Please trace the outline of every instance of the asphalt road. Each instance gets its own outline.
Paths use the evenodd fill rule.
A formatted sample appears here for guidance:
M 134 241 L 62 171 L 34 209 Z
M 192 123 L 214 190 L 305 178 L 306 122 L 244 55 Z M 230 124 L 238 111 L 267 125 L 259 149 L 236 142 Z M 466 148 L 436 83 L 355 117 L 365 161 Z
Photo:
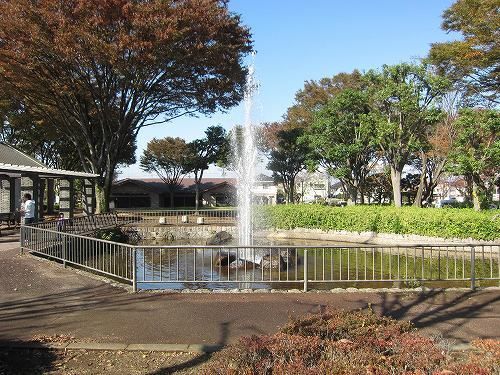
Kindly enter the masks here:
M 243 335 L 273 333 L 291 317 L 330 308 L 350 310 L 370 306 L 378 313 L 392 316 L 398 319 L 411 320 L 424 334 L 439 335 L 456 343 L 468 342 L 476 338 L 500 338 L 500 290 L 464 291 L 439 291 L 392 293 L 298 293 L 274 294 L 248 293 L 230 294 L 160 293 L 141 292 L 136 294 L 88 275 L 27 254 L 20 255 L 14 237 L 0 237 L 0 341 L 28 341 L 38 335 L 65 335 L 75 337 L 75 341 L 88 342 L 198 344 L 225 344 L 234 342 Z

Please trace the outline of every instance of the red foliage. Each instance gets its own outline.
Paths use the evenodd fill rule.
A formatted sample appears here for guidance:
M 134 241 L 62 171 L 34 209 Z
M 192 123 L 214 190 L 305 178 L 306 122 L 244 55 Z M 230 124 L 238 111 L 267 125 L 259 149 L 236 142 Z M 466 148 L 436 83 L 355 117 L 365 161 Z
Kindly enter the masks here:
M 498 364 L 490 357 L 491 352 L 476 353 L 472 356 L 461 358 L 447 356 L 432 339 L 417 334 L 408 322 L 399 322 L 386 317 L 379 317 L 369 310 L 352 312 L 328 312 L 321 314 L 310 315 L 304 318 L 292 320 L 279 332 L 271 336 L 254 336 L 241 339 L 239 343 L 231 346 L 216 354 L 203 370 L 205 374 L 365 374 L 377 375 L 388 374 L 422 375 L 431 374 L 435 375 L 492 374 Z M 488 349 L 500 344 L 481 342 L 475 346 Z

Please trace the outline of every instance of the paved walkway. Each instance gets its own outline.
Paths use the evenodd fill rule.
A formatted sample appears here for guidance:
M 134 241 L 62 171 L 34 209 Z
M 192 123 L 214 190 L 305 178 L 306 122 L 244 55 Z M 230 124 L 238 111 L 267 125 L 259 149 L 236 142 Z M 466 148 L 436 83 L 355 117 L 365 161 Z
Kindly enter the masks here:
M 170 344 L 225 344 L 234 342 L 242 335 L 273 333 L 287 321 L 288 317 L 319 311 L 328 307 L 347 309 L 363 308 L 370 304 L 377 312 L 412 321 L 427 334 L 440 334 L 456 343 L 467 342 L 475 338 L 500 338 L 500 290 L 405 293 L 354 293 L 320 294 L 314 293 L 262 294 L 258 293 L 242 294 L 228 294 L 132 293 L 99 280 L 27 254 L 20 255 L 14 238 L 0 237 L 0 342 L 29 341 L 36 335 L 70 335 L 80 342 Z

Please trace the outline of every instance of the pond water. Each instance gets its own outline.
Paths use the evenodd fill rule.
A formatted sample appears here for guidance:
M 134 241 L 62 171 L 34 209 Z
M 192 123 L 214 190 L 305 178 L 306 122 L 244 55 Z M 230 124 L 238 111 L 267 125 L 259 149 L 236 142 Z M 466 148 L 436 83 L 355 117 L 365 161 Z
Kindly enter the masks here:
M 137 266 L 138 289 L 196 289 L 200 288 L 215 289 L 258 289 L 262 288 L 285 289 L 302 289 L 304 284 L 305 255 L 307 251 L 307 276 L 309 289 L 325 289 L 355 287 L 415 287 L 423 285 L 437 287 L 470 286 L 471 263 L 469 254 L 458 248 L 439 249 L 435 248 L 374 248 L 361 244 L 307 240 L 298 240 L 256 239 L 253 243 L 264 247 L 256 249 L 234 248 L 227 249 L 198 247 L 191 247 L 198 245 L 192 241 L 178 241 L 166 243 L 143 242 L 143 246 L 156 246 L 152 248 L 145 247 L 138 251 Z M 491 249 L 486 249 L 486 253 L 477 254 L 475 265 L 475 274 L 477 279 L 499 277 L 498 255 Z M 480 280 L 477 285 L 499 285 L 497 280 Z

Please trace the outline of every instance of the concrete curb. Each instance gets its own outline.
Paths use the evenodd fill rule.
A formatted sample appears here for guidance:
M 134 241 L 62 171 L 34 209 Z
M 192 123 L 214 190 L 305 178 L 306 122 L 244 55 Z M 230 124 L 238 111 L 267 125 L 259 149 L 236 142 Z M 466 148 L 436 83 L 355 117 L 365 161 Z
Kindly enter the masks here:
M 44 343 L 40 342 L 24 343 L 23 342 L 19 343 L 11 342 L 13 343 L 0 343 L 0 350 L 11 349 L 34 349 L 38 350 L 42 349 L 51 350 L 81 350 L 104 351 L 133 351 L 156 352 L 172 352 L 195 353 L 213 353 L 222 349 L 224 345 L 212 344 L 136 344 L 114 343 Z
M 34 343 L 0 343 L 0 351 L 5 349 L 52 350 L 78 350 L 101 351 L 130 351 L 153 352 L 188 353 L 213 353 L 223 349 L 224 345 L 212 344 L 135 344 L 113 343 L 45 343 L 32 342 Z M 467 343 L 462 343 L 450 346 L 450 351 L 461 351 L 478 350 Z

